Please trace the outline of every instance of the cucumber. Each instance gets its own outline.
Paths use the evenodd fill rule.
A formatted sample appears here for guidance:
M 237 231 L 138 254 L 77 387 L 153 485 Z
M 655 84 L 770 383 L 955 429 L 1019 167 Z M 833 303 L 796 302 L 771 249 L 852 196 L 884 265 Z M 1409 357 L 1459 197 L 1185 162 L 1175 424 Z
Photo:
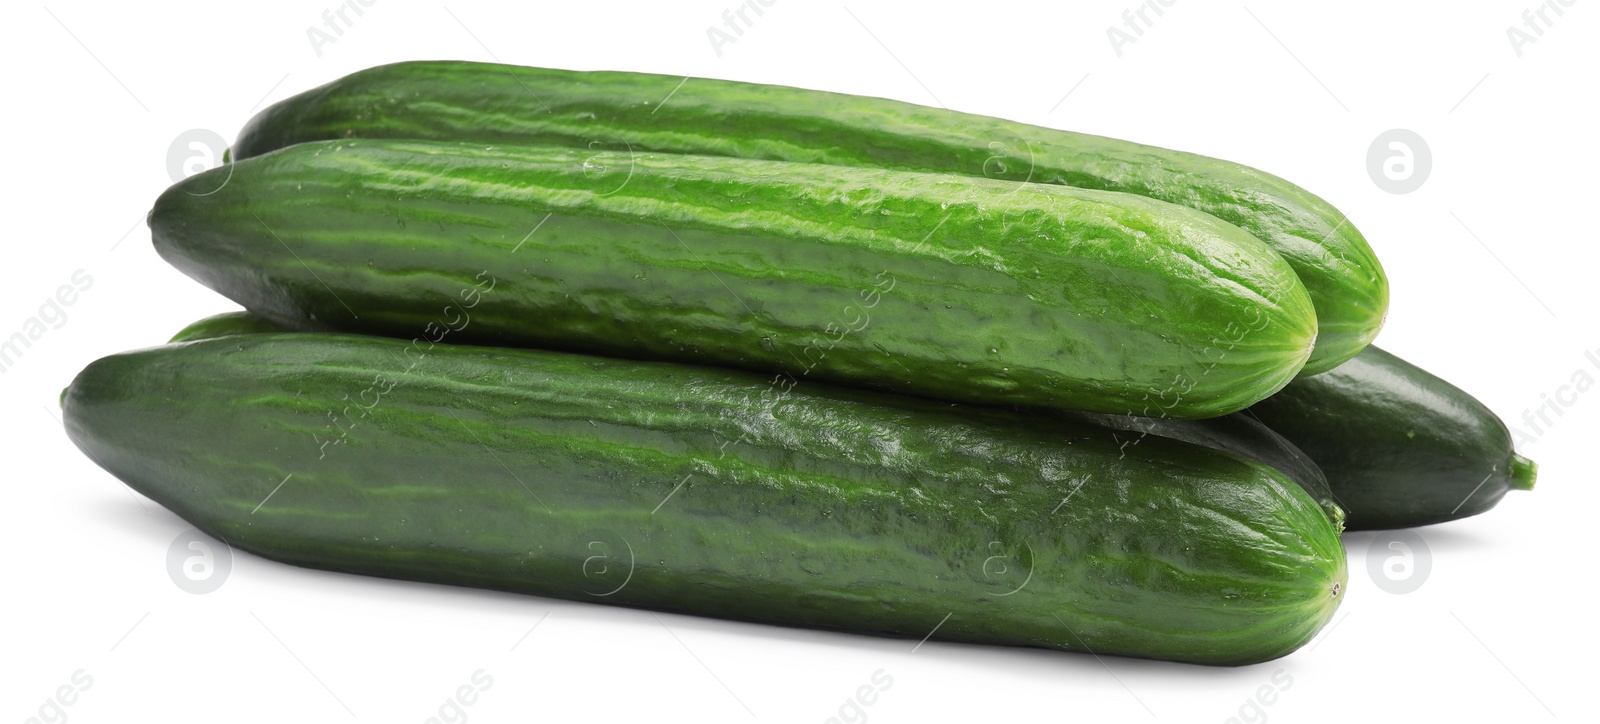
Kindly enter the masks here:
M 170 339 L 169 343 L 193 342 L 233 336 L 297 331 L 293 329 L 247 311 L 236 311 L 217 314 L 203 318 L 184 327 Z
M 170 339 L 169 343 L 196 341 L 235 335 L 293 331 L 285 327 L 260 316 L 246 312 L 229 312 L 206 317 L 187 326 L 181 330 Z
M 229 545 L 282 562 L 331 570 L 763 622 L 906 637 L 1053 648 L 1221 665 L 1249 664 L 1285 655 L 1311 639 L 1340 603 L 1347 568 L 1336 529 L 1302 489 L 1269 466 L 1160 437 L 1123 449 L 1103 427 L 725 370 L 537 351 L 420 343 L 353 335 L 270 333 L 215 338 L 124 353 L 96 361 L 78 375 L 62 397 L 66 430 L 79 448 L 127 484 Z
M 1339 532 L 1345 529 L 1345 514 L 1323 472 L 1308 455 L 1287 439 L 1250 415 L 1248 411 L 1202 420 L 1184 420 L 1077 412 L 1061 413 L 1069 418 L 1132 434 L 1115 436 L 1120 446 L 1140 445 L 1147 435 L 1185 442 L 1241 457 L 1273 468 L 1295 482 L 1318 503 Z
M 1487 407 L 1459 388 L 1373 345 L 1334 371 L 1299 380 L 1247 411 L 1302 449 L 1324 472 L 1335 498 L 1347 513 L 1346 525 L 1352 530 L 1407 528 L 1465 518 L 1490 510 L 1511 490 L 1532 490 L 1538 469 L 1534 462 L 1516 453 L 1507 426 Z
M 492 147 L 420 141 L 366 140 L 304 143 L 189 177 L 160 196 L 149 218 L 156 248 L 168 262 L 250 310 L 292 325 L 501 345 L 523 345 L 749 368 L 957 401 L 1043 406 L 1199 419 L 1235 412 L 1281 389 L 1303 365 L 1316 336 L 1316 320 L 1304 288 L 1281 258 L 1242 230 L 1196 211 L 1128 194 L 887 170 L 705 156 L 616 154 L 533 147 Z M 497 280 L 491 294 L 471 291 L 486 279 Z M 467 293 L 479 300 L 469 314 L 460 304 Z
M 1147 435 L 1185 442 L 1241 457 L 1274 468 L 1299 485 L 1322 507 L 1338 530 L 1343 530 L 1344 512 L 1336 503 L 1324 474 L 1304 453 L 1286 439 L 1245 412 L 1201 420 L 1181 420 L 1058 410 L 1031 410 L 1019 408 L 1018 413 L 1062 417 L 1107 428 L 1120 449 L 1141 444 Z M 184 328 L 172 338 L 172 342 L 188 342 L 236 335 L 294 331 L 249 312 L 229 312 L 202 319 Z
M 361 71 L 278 103 L 261 112 L 244 128 L 232 150 L 235 158 L 246 158 L 305 141 L 351 138 L 410 138 L 483 143 L 534 143 L 742 157 L 950 173 L 1133 193 L 1193 208 L 1225 220 L 1254 234 L 1286 259 L 1310 292 L 1321 332 L 1304 375 L 1325 371 L 1356 354 L 1377 335 L 1387 310 L 1388 284 L 1381 266 L 1362 234 L 1332 205 L 1284 179 L 1232 162 L 1124 141 L 882 99 L 777 86 L 640 73 L 571 71 L 449 61 L 397 63 Z

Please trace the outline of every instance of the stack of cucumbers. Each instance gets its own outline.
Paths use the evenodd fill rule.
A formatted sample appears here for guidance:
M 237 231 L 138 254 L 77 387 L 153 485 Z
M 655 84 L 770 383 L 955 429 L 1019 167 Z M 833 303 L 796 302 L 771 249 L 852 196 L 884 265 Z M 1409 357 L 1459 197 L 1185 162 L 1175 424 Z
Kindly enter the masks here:
M 1420 526 L 1478 514 L 1535 480 L 1534 463 L 1514 453 L 1506 426 L 1468 394 L 1371 345 L 1387 312 L 1387 279 L 1367 241 L 1338 209 L 1286 180 L 1220 159 L 900 102 L 775 86 L 635 73 L 566 71 L 461 62 L 408 62 L 365 70 L 268 107 L 244 128 L 224 165 L 180 181 L 157 199 L 148 219 L 157 252 L 178 269 L 249 310 L 195 322 L 167 344 L 96 360 L 62 393 L 67 433 L 93 461 L 215 538 L 270 559 L 317 568 L 769 623 L 915 638 L 1031 646 L 1219 665 L 1259 663 L 1299 649 L 1331 619 L 1348 580 L 1341 530 Z

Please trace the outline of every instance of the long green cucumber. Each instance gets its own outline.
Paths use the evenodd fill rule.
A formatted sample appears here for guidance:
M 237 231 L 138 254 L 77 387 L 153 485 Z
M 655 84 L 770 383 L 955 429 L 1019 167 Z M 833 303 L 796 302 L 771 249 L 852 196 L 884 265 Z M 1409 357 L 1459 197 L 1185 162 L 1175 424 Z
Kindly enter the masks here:
M 1515 452 L 1508 428 L 1492 411 L 1461 389 L 1375 346 L 1331 372 L 1298 380 L 1247 411 L 1299 446 L 1323 470 L 1336 499 L 1345 509 L 1350 530 L 1407 528 L 1464 518 L 1490 510 L 1511 490 L 1532 490 L 1536 476 L 1536 464 Z
M 1344 511 L 1337 505 L 1323 472 L 1297 447 L 1246 412 L 1200 420 L 1185 420 L 1091 413 L 1077 411 L 1020 409 L 1021 413 L 1059 416 L 1108 428 L 1120 449 L 1141 444 L 1148 435 L 1176 440 L 1239 456 L 1275 469 L 1298 484 L 1321 506 L 1339 530 L 1343 530 Z M 236 335 L 294 331 L 250 312 L 231 312 L 211 316 L 188 325 L 171 339 L 173 343 L 196 341 Z
M 214 537 L 273 560 L 325 569 L 772 623 L 919 638 L 1054 648 L 1222 665 L 1247 664 L 1282 656 L 1302 645 L 1326 623 L 1340 600 L 1347 570 L 1336 529 L 1301 488 L 1268 466 L 1160 437 L 1123 449 L 1104 428 L 720 369 L 511 349 L 419 344 L 379 337 L 274 332 L 216 338 L 111 355 L 82 371 L 62 397 L 66 429 L 76 444 L 114 475 Z
M 1356 354 L 1378 334 L 1388 307 L 1386 274 L 1362 234 L 1332 205 L 1284 179 L 1232 162 L 1125 141 L 876 98 L 749 83 L 626 72 L 585 72 L 446 61 L 398 63 L 364 70 L 273 105 L 249 122 L 231 151 L 243 159 L 300 142 L 349 138 L 411 138 L 484 143 L 535 143 L 743 157 L 950 173 L 1133 193 L 1193 208 L 1240 226 L 1268 244 L 1288 261 L 1311 294 L 1321 332 L 1303 374 L 1325 371 Z
M 1181 418 L 1211 417 L 1238 411 L 1284 386 L 1304 364 L 1317 330 L 1305 289 L 1279 255 L 1236 227 L 1189 209 L 1129 194 L 888 170 L 703 156 L 611 154 L 533 147 L 490 147 L 418 141 L 363 140 L 304 143 L 189 177 L 161 195 L 149 217 L 156 248 L 168 262 L 247 308 L 278 321 L 367 333 L 543 347 L 744 367 L 958 401 L 1032 405 Z M 490 277 L 498 283 L 468 315 L 458 297 Z

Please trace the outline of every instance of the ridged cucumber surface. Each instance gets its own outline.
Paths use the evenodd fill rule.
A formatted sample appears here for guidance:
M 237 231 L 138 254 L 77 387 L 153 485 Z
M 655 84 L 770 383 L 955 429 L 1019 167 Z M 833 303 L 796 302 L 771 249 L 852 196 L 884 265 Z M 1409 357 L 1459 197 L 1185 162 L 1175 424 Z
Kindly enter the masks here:
M 1157 437 L 1123 450 L 1104 428 L 723 370 L 525 350 L 435 345 L 349 335 L 270 333 L 207 339 L 114 355 L 92 363 L 62 397 L 67 431 L 78 446 L 119 478 L 208 533 L 246 551 L 295 565 L 745 620 L 918 638 L 1043 647 L 1221 665 L 1248 664 L 1284 655 L 1310 640 L 1337 608 L 1347 572 L 1338 534 L 1305 491 L 1268 466 Z
M 483 143 L 546 143 L 588 148 L 704 154 L 937 172 L 1126 192 L 1186 206 L 1238 225 L 1264 241 L 1288 261 L 1310 292 L 1321 331 L 1304 375 L 1324 371 L 1355 355 L 1377 335 L 1387 310 L 1388 286 L 1382 267 L 1364 237 L 1342 213 L 1321 198 L 1275 175 L 1228 161 L 1114 139 L 882 99 L 761 84 L 627 72 L 585 72 L 465 62 L 402 62 L 361 71 L 275 104 L 250 121 L 232 149 L 236 158 L 247 158 L 300 142 L 350 138 L 410 138 Z
M 742 367 L 958 401 L 1033 405 L 1174 418 L 1212 417 L 1237 411 L 1283 387 L 1302 367 L 1317 334 L 1315 315 L 1303 286 L 1283 259 L 1248 233 L 1203 213 L 1135 195 L 889 170 L 704 156 L 634 154 L 390 140 L 307 142 L 192 176 L 161 195 L 149 217 L 156 248 L 168 262 L 253 311 L 290 324 L 453 341 L 534 346 Z M 493 293 L 473 290 L 492 279 Z
M 1149 436 L 1175 440 L 1238 456 L 1273 468 L 1298 484 L 1322 507 L 1338 530 L 1343 530 L 1344 511 L 1336 504 L 1324 474 L 1300 449 L 1246 412 L 1199 420 L 1183 420 L 1056 410 L 1034 410 L 1019 408 L 1018 413 L 1062 417 L 1076 422 L 1092 424 L 1107 428 L 1120 450 L 1140 444 Z M 211 316 L 188 325 L 170 340 L 175 343 L 237 335 L 295 331 L 249 312 L 231 312 Z
M 1345 508 L 1350 530 L 1406 528 L 1465 518 L 1492 509 L 1509 490 L 1532 490 L 1537 468 L 1534 462 L 1516 453 L 1508 427 L 1489 409 L 1463 390 L 1377 347 L 1370 347 L 1355 358 L 1329 373 L 1296 380 L 1279 393 L 1251 408 L 1250 413 L 1296 444 L 1323 470 L 1336 500 Z

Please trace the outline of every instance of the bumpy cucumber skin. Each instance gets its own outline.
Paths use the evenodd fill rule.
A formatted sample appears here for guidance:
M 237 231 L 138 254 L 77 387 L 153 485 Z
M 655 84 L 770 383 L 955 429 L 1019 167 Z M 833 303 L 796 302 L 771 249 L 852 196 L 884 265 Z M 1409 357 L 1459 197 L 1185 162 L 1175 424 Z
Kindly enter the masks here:
M 1335 497 L 1347 512 L 1347 527 L 1352 530 L 1396 529 L 1433 524 L 1477 515 L 1494 507 L 1509 490 L 1532 488 L 1534 473 L 1532 463 L 1516 454 L 1508 427 L 1491 411 L 1463 390 L 1375 346 L 1331 372 L 1295 381 L 1274 396 L 1252 407 L 1249 412 L 1306 452 L 1324 472 Z
M 305 141 L 350 138 L 409 138 L 502 143 L 538 143 L 811 162 L 950 173 L 1133 193 L 1201 210 L 1249 231 L 1287 259 L 1311 294 L 1321 333 L 1302 375 L 1326 371 L 1358 353 L 1377 335 L 1386 315 L 1389 294 L 1386 275 L 1367 241 L 1342 213 L 1322 199 L 1279 177 L 1228 161 L 1124 141 L 882 99 L 758 84 L 624 72 L 580 72 L 465 62 L 431 61 L 398 63 L 365 70 L 275 104 L 250 121 L 234 145 L 235 158 L 246 158 Z
M 1055 410 L 1033 410 L 1018 407 L 1018 413 L 1062 417 L 1080 423 L 1088 423 L 1108 428 L 1120 449 L 1140 444 L 1149 436 L 1171 439 L 1238 456 L 1273 468 L 1301 486 L 1322 507 L 1338 530 L 1343 530 L 1344 513 L 1334 500 L 1325 476 L 1309 457 L 1286 439 L 1246 412 L 1200 420 L 1182 420 Z M 237 335 L 295 331 L 248 312 L 231 312 L 211 316 L 189 325 L 175 335 L 171 342 L 186 342 Z
M 78 446 L 119 478 L 216 538 L 274 560 L 318 568 L 748 620 L 910 637 L 937 639 L 1056 648 L 1220 665 L 1250 664 L 1288 654 L 1311 638 L 1337 607 L 1347 571 L 1338 535 L 1300 487 L 1264 465 L 1155 437 L 1124 452 L 1104 428 L 807 383 L 785 388 L 753 373 L 535 351 L 439 345 L 408 358 L 408 342 L 376 337 L 286 333 L 223 337 L 114 355 L 91 364 L 69 386 L 63 406 L 67 431 Z
M 1265 245 L 1233 226 L 1185 208 L 1128 194 L 887 170 L 702 156 L 591 153 L 556 148 L 475 146 L 414 141 L 367 140 L 304 143 L 193 176 L 163 193 L 149 216 L 156 248 L 171 264 L 249 309 L 280 322 L 406 337 L 427 335 L 462 316 L 448 307 L 483 278 L 497 281 L 452 341 L 548 347 L 775 371 L 956 401 L 1022 404 L 1179 418 L 1211 417 L 1238 411 L 1284 386 L 1303 365 L 1316 334 L 1315 311 L 1293 271 Z

